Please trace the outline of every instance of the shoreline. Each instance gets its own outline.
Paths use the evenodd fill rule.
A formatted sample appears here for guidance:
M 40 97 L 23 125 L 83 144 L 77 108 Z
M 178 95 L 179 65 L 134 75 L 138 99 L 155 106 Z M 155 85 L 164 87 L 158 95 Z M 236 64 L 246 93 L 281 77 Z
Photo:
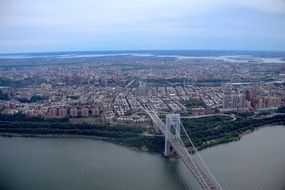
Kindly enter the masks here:
M 197 151 L 207 150 L 206 149 L 221 145 L 226 144 L 233 142 L 239 141 L 244 137 L 248 135 L 252 134 L 257 131 L 263 128 L 275 127 L 284 126 L 285 126 L 285 125 L 275 124 L 277 125 L 271 124 L 267 125 L 259 126 L 259 127 L 252 129 L 254 130 L 249 130 L 242 132 L 244 133 L 239 134 L 239 137 L 237 138 L 235 138 L 227 142 L 215 144 L 214 143 L 211 147 L 211 145 L 205 148 L 203 148 Z
M 47 138 L 51 139 L 62 138 L 67 138 L 72 139 L 70 138 L 85 139 L 89 139 L 107 142 L 116 145 L 122 146 L 124 147 L 132 150 L 144 152 L 152 154 L 159 154 L 159 152 L 153 152 L 148 150 L 147 147 L 144 146 L 140 148 L 129 146 L 125 145 L 121 143 L 117 143 L 111 140 L 114 140 L 110 138 L 101 137 L 97 136 L 79 135 L 75 135 L 57 134 L 50 134 L 46 135 L 38 134 L 28 134 L 10 133 L 0 133 L 0 137 L 11 138 L 15 138 L 19 137 L 26 138 Z
M 101 137 L 97 136 L 81 135 L 61 134 L 49 134 L 45 135 L 41 134 L 28 134 L 12 133 L 8 133 L 2 132 L 1 134 L 0 132 L 0 137 L 8 137 L 10 138 L 15 137 L 34 138 L 73 138 L 90 139 L 103 141 L 114 144 L 115 145 L 123 146 L 132 150 L 150 153 L 153 154 L 160 154 L 159 152 L 155 152 L 149 151 L 147 147 L 145 146 L 139 147 L 141 148 L 130 146 L 128 146 L 121 143 L 118 143 L 114 142 L 112 138 Z M 253 130 L 248 130 L 240 134 L 238 139 L 233 139 L 228 142 L 222 143 L 212 144 L 214 145 L 210 146 L 200 149 L 199 151 L 224 144 L 226 144 L 237 141 L 241 140 L 244 136 L 251 134 L 256 131 L 263 128 L 277 126 L 285 126 L 283 125 L 275 125 L 271 124 L 273 125 L 265 125 L 258 127 Z
M 240 139 L 247 135 L 248 135 L 263 128 L 269 127 L 273 127 L 277 126 L 275 127 L 281 126 L 285 126 L 285 125 L 280 125 L 276 124 L 278 125 L 271 124 L 270 125 L 266 125 L 260 126 L 256 128 L 253 130 L 248 130 L 240 134 L 239 137 Z

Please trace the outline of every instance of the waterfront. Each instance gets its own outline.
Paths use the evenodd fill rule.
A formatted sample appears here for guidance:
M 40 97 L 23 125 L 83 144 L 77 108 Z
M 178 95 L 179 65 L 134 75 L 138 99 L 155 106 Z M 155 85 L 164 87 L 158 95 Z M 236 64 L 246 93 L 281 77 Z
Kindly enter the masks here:
M 136 151 L 120 146 L 92 139 L 66 138 L 8 138 L 0 137 L 0 149 L 1 153 L 0 160 L 0 189 L 94 189 L 104 189 L 108 190 L 119 189 L 188 189 L 198 189 L 197 185 L 191 179 L 192 177 L 187 170 L 181 160 L 171 159 L 166 159 L 159 155 Z M 202 151 L 201 154 L 204 159 L 213 173 L 225 189 L 236 189 L 265 190 L 269 189 L 282 190 L 285 188 L 285 142 L 285 126 L 279 126 L 277 127 L 266 127 L 244 137 L 240 141 L 216 146 Z

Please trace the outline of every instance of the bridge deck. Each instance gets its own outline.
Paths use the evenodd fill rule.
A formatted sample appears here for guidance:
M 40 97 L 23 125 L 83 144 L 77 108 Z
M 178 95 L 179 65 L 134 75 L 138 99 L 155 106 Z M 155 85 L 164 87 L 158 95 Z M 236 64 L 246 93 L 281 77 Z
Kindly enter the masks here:
M 220 186 L 218 185 L 208 172 L 205 171 L 200 167 L 198 165 L 194 160 L 192 156 L 190 155 L 188 151 L 184 145 L 181 141 L 181 139 L 177 139 L 170 131 L 169 137 L 169 141 L 171 145 L 176 152 L 183 161 L 187 167 L 201 186 L 203 189 L 208 190 L 221 190 Z M 147 113 L 154 123 L 155 131 L 160 131 L 164 136 L 165 134 L 165 130 L 166 130 L 164 122 L 160 119 L 154 111 L 150 110 L 147 108 L 145 108 L 146 113 Z

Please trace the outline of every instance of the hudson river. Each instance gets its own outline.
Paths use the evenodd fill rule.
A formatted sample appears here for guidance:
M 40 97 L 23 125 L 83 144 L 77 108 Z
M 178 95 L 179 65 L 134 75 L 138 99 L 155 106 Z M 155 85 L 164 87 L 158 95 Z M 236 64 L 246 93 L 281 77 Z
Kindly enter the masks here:
M 0 190 L 7 190 L 108 190 L 174 190 L 199 189 L 196 183 L 190 173 L 180 159 L 167 159 L 157 154 L 153 154 L 132 150 L 128 148 L 101 141 L 90 139 L 68 138 L 25 138 L 19 137 L 11 138 L 5 137 L 0 137 Z M 224 189 L 237 190 L 285 190 L 285 126 L 278 126 L 276 127 L 268 127 L 260 129 L 251 134 L 245 136 L 239 141 L 217 146 L 201 151 L 202 156 Z

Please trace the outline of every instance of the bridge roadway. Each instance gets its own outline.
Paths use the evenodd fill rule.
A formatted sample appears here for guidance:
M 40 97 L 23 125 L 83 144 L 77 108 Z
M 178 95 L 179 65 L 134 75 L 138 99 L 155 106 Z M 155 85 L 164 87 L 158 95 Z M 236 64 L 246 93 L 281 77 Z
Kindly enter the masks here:
M 169 142 L 172 147 L 185 164 L 187 167 L 204 190 L 222 190 L 222 188 L 217 183 L 211 176 L 211 174 L 200 167 L 198 165 L 194 160 L 192 156 L 191 156 L 180 138 L 176 138 L 170 131 L 169 138 Z M 144 106 L 144 109 L 146 113 L 147 113 L 154 123 L 155 131 L 160 131 L 164 136 L 165 134 L 165 124 L 158 116 L 155 111 L 150 109 L 146 106 Z

